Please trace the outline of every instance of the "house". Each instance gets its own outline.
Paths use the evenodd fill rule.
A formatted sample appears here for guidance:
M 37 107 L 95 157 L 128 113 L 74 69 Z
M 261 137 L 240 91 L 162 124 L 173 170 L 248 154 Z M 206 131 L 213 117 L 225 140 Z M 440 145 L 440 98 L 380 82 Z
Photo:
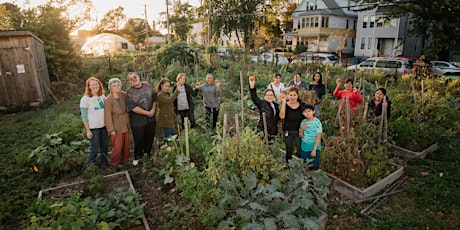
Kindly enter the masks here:
M 391 19 L 385 19 L 386 14 L 395 6 L 387 5 L 383 6 L 379 6 L 371 10 L 363 11 L 358 11 L 358 25 L 356 37 L 355 56 L 367 57 L 378 56 L 394 56 L 403 55 L 404 44 L 402 43 L 408 29 L 408 25 L 409 21 L 407 16 Z
M 356 32 L 357 14 L 353 9 L 355 6 L 355 1 L 341 0 L 303 0 L 292 15 L 293 21 L 293 30 L 284 34 L 284 38 L 287 44 L 291 44 L 294 49 L 297 45 L 308 46 L 306 51 L 315 52 L 334 52 L 339 45 L 338 38 L 332 34 L 342 34 L 346 36 L 345 43 L 342 50 L 343 53 L 352 54 L 354 51 L 354 40 Z
M 241 32 L 232 31 L 230 34 L 225 34 L 222 30 L 221 32 L 218 39 L 217 40 L 217 46 L 220 47 L 244 47 L 244 34 Z M 207 35 L 203 33 L 205 28 L 208 24 L 204 22 L 198 22 L 200 23 L 196 23 L 192 24 L 192 28 L 190 32 L 190 34 L 187 38 L 187 43 L 189 44 L 194 43 L 200 45 L 207 45 Z
M 135 46 L 130 42 L 124 38 L 118 35 L 110 33 L 103 33 L 94 36 L 88 39 L 85 43 L 81 49 L 82 53 L 86 56 L 91 56 L 95 57 L 102 56 L 114 51 L 121 51 L 125 52 L 130 51 L 135 51 Z
M 29 31 L 0 31 L 0 110 L 4 110 L 9 107 L 25 105 L 36 106 L 47 100 L 50 95 L 50 86 L 51 86 L 45 54 L 44 47 L 44 42 Z

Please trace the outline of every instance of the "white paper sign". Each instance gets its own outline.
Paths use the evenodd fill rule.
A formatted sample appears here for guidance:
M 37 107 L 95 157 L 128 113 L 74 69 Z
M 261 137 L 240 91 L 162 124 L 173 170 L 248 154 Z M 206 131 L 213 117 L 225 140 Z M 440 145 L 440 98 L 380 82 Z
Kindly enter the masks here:
M 17 67 L 17 73 L 25 73 L 25 66 L 22 64 L 18 64 Z

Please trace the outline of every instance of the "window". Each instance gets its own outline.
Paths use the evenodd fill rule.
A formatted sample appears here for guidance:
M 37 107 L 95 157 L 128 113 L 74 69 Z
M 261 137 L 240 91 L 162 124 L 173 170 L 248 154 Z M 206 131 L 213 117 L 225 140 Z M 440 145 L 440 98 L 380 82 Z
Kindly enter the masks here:
M 313 27 L 319 27 L 319 17 L 315 17 L 315 26 Z
M 382 28 L 384 23 L 384 18 L 380 17 L 377 19 L 376 27 L 378 28 Z
M 397 25 L 397 19 L 391 19 L 390 23 L 390 27 L 396 27 Z
M 366 40 L 365 37 L 362 37 L 361 40 L 361 45 L 360 49 L 363 50 L 365 49 L 365 44 Z
M 349 19 L 347 19 L 346 22 L 346 29 L 349 29 Z
M 310 19 L 310 27 L 314 27 L 314 19 L 312 16 Z
M 351 45 L 354 50 L 355 46 L 355 37 L 350 38 L 353 39 L 351 41 Z
M 353 30 L 356 30 L 357 21 L 355 19 L 353 22 Z
M 363 27 L 361 28 L 367 28 L 368 19 L 368 15 L 363 15 Z
M 303 16 L 302 21 L 301 28 L 305 28 L 305 20 L 306 20 Z
M 376 20 L 376 16 L 370 16 L 370 19 L 369 28 L 374 28 L 374 25 Z
M 309 10 L 316 10 L 317 8 L 317 4 L 316 0 L 314 1 L 310 1 L 306 2 L 306 8 L 307 12 Z
M 373 48 L 373 37 L 368 37 L 368 44 L 366 45 L 368 45 L 367 49 L 370 50 L 374 49 Z
M 327 27 L 329 27 L 328 23 L 329 25 L 329 17 L 322 17 L 321 20 L 321 27 L 329 28 Z
M 360 67 L 373 67 L 374 65 L 375 60 L 367 60 L 363 62 L 360 64 Z
M 307 17 L 306 20 L 306 27 L 310 27 L 310 17 Z
M 121 43 L 122 47 L 122 49 L 128 49 L 128 43 Z

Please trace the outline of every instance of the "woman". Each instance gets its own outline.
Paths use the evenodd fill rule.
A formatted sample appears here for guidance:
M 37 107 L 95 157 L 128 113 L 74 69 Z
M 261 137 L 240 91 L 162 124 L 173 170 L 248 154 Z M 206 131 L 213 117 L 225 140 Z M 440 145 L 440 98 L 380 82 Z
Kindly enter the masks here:
M 302 104 L 299 98 L 299 89 L 296 87 L 292 87 L 287 89 L 288 97 L 289 101 L 286 101 L 286 97 L 282 98 L 282 103 L 279 115 L 280 119 L 284 119 L 283 125 L 283 129 L 285 137 L 286 155 L 286 163 L 291 159 L 294 152 L 294 145 L 298 155 L 301 153 L 301 143 L 299 135 L 299 130 L 300 124 L 304 117 L 302 114 Z
M 186 84 L 186 73 L 179 73 L 176 79 L 177 85 L 173 87 L 173 91 L 176 91 L 176 88 L 179 88 L 179 94 L 177 98 L 174 102 L 174 106 L 177 112 L 181 118 L 181 125 L 183 129 L 184 125 L 184 117 L 188 117 L 191 127 L 193 128 L 195 127 L 194 106 L 192 97 L 195 97 L 199 91 L 194 90 L 190 85 Z
M 201 91 L 203 94 L 203 100 L 206 111 L 206 120 L 209 125 L 210 121 L 211 115 L 212 113 L 212 124 L 209 126 L 213 129 L 217 128 L 216 127 L 218 116 L 219 108 L 221 100 L 222 92 L 220 86 L 220 81 L 214 81 L 214 76 L 209 72 L 206 76 L 206 84 L 202 85 L 198 82 L 195 84 L 196 91 Z
M 299 91 L 303 89 L 307 89 L 307 86 L 305 81 L 301 80 L 301 73 L 297 73 L 296 75 L 295 73 L 294 79 L 290 81 L 287 85 L 288 88 L 293 86 L 298 88 Z
M 156 103 L 156 95 L 154 90 L 151 85 L 145 82 L 141 82 L 140 78 L 136 73 L 130 72 L 127 77 L 132 86 L 127 91 L 126 105 L 130 116 L 130 124 L 134 140 L 134 156 L 133 165 L 138 165 L 138 160 L 145 154 L 151 157 L 151 151 L 155 135 L 156 123 L 155 115 Z
M 279 97 L 279 95 L 285 91 L 286 89 L 283 83 L 281 83 L 281 75 L 278 73 L 276 73 L 274 77 L 274 81 L 269 84 L 267 88 L 273 90 L 274 92 L 277 103 L 281 102 L 281 100 Z
M 156 88 L 157 92 L 158 113 L 157 120 L 157 126 L 163 129 L 164 139 L 164 144 L 166 145 L 169 143 L 168 138 L 175 134 L 175 114 L 173 102 L 175 101 L 179 94 L 179 90 L 178 86 L 171 96 L 170 92 L 170 81 L 166 78 L 161 78 Z
M 126 93 L 121 90 L 122 84 L 119 78 L 113 78 L 109 80 L 108 87 L 111 93 L 108 96 L 106 100 L 104 112 L 105 117 L 104 118 L 108 133 L 110 134 L 109 136 L 112 142 L 112 148 L 111 163 L 112 167 L 117 167 L 121 164 L 127 163 L 129 159 L 130 140 L 129 129 L 129 115 L 127 111 L 126 102 Z
M 253 77 L 250 77 L 250 91 L 251 99 L 259 109 L 259 121 L 257 125 L 257 129 L 262 132 L 264 132 L 263 112 L 265 115 L 266 121 L 268 140 L 271 142 L 278 133 L 278 126 L 277 124 L 279 120 L 279 109 L 278 104 L 274 101 L 275 97 L 275 93 L 273 89 L 266 89 L 264 93 L 264 99 L 260 99 L 257 95 L 257 92 L 255 86 L 255 81 Z
M 390 119 L 391 111 L 391 102 L 386 95 L 386 89 L 382 88 L 380 88 L 375 92 L 375 96 L 374 99 L 369 102 L 368 105 L 368 121 L 372 121 L 373 120 L 377 117 L 382 115 L 383 109 L 384 108 L 386 108 L 387 121 L 388 120 Z
M 101 164 L 103 169 L 105 170 L 110 168 L 107 154 L 108 152 L 108 136 L 106 127 L 104 121 L 105 96 L 103 87 L 101 81 L 94 77 L 89 77 L 86 82 L 85 93 L 80 102 L 80 107 L 82 118 L 82 120 L 86 130 L 86 136 L 90 141 L 90 148 L 88 157 L 86 163 L 86 167 L 95 162 L 98 152 L 101 154 Z
M 308 89 L 311 91 L 312 89 L 316 94 L 317 97 L 314 104 L 313 102 L 312 105 L 314 105 L 315 109 L 315 117 L 318 117 L 320 113 L 320 110 L 318 105 L 321 101 L 326 92 L 326 88 L 322 81 L 322 76 L 320 72 L 316 72 L 313 76 L 313 78 L 309 85 Z
M 340 90 L 341 83 L 341 79 L 337 77 L 336 83 L 337 85 L 333 93 L 334 96 L 339 99 L 344 99 L 344 101 L 347 97 L 351 108 L 351 113 L 356 115 L 358 107 L 358 104 L 363 102 L 363 99 L 361 95 L 359 90 L 355 87 L 353 87 L 353 82 L 350 78 L 346 78 L 344 86 L 345 88 L 344 90 Z

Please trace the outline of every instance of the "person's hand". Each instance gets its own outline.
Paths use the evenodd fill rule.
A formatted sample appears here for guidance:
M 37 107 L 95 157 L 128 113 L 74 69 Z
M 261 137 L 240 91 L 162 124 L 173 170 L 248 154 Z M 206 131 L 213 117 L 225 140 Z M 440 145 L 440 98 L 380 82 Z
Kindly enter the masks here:
M 353 87 L 353 91 L 354 93 L 358 92 L 358 89 L 355 87 Z
M 255 77 L 254 76 L 250 76 L 249 79 L 249 84 L 251 89 L 254 88 L 255 84 Z
M 306 129 L 307 123 L 303 123 L 301 126 L 301 128 L 300 128 L 302 132 Z
M 200 82 L 196 82 L 195 84 L 195 88 L 198 89 L 200 86 Z
M 281 98 L 282 103 L 286 103 L 286 95 L 284 93 L 280 93 L 279 96 L 280 100 Z
M 341 83 L 341 78 L 338 78 L 336 79 L 336 83 L 339 87 Z
M 313 149 L 311 152 L 311 156 L 314 157 L 316 157 L 316 149 Z
M 147 113 L 147 117 L 153 117 L 155 113 L 155 110 L 151 109 L 153 110 L 148 111 Z M 177 88 L 176 89 L 177 91 Z
M 388 106 L 388 102 L 384 101 L 382 104 L 383 106 L 387 108 Z
M 87 139 L 92 139 L 93 135 L 91 131 L 87 131 L 87 134 L 86 132 Z
M 113 136 L 116 136 L 116 133 L 117 132 L 113 131 L 109 133 Z
M 216 87 L 220 87 L 220 80 L 218 79 L 215 80 Z

